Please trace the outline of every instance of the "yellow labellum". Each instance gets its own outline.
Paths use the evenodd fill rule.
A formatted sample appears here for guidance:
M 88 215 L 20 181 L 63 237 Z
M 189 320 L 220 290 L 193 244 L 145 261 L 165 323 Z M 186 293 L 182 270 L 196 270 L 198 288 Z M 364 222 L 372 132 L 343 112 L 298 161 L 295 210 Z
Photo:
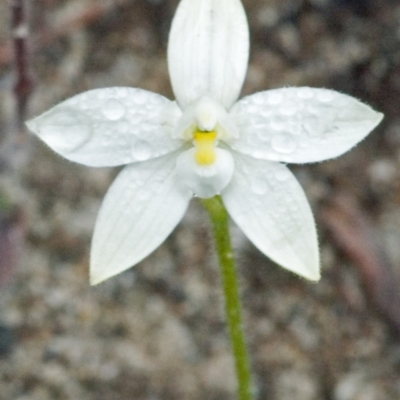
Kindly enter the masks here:
M 198 130 L 193 134 L 193 139 L 196 147 L 195 160 L 199 165 L 204 166 L 212 165 L 215 161 L 216 157 L 215 150 L 215 141 L 218 134 L 214 131 L 207 132 Z

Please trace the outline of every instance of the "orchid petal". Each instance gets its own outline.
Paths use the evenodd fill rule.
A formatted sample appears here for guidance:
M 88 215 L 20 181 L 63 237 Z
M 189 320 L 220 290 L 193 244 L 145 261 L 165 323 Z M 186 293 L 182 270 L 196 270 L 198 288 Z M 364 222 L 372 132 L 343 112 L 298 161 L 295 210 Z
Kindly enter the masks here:
M 196 163 L 195 158 L 196 148 L 192 148 L 180 154 L 177 160 L 176 167 L 177 175 L 181 182 L 187 186 L 193 193 L 195 195 L 200 198 L 210 198 L 220 193 L 227 185 L 231 179 L 234 169 L 234 161 L 231 153 L 225 150 L 218 148 L 215 149 L 216 161 L 211 165 L 200 165 Z
M 185 109 L 181 117 L 178 121 L 173 136 L 175 138 L 180 138 L 186 140 L 191 140 L 195 131 L 197 130 L 204 131 L 210 131 L 214 130 L 217 132 L 219 140 L 227 140 L 232 137 L 238 137 L 239 133 L 236 127 L 232 122 L 229 115 L 221 105 L 221 104 L 212 99 L 208 96 L 202 96 L 200 98 Z
M 315 281 L 319 279 L 319 257 L 316 230 L 314 220 L 309 204 L 301 187 L 287 167 L 278 163 L 260 160 L 238 154 L 235 158 L 235 172 L 231 182 L 222 194 L 223 201 L 229 213 L 235 222 L 258 249 L 278 264 L 287 269 L 308 279 Z
M 139 89 L 120 87 L 96 89 L 75 96 L 54 107 L 38 117 L 27 122 L 28 128 L 32 131 L 50 147 L 65 158 L 85 165 L 98 167 L 103 166 L 113 166 L 151 159 L 175 150 L 183 143 L 179 140 L 172 139 L 173 128 L 180 117 L 181 113 L 177 105 L 160 95 Z
M 178 184 L 175 174 L 176 152 L 168 155 L 144 162 L 130 165 L 124 168 L 110 188 L 101 207 L 96 224 L 93 237 L 91 256 L 91 284 L 96 284 L 121 272 L 138 263 L 160 245 L 178 224 L 185 212 L 192 195 L 186 188 Z
M 382 120 L 383 115 L 350 96 L 342 94 L 332 90 L 303 87 L 299 88 L 288 88 L 272 90 L 258 93 L 244 98 L 237 103 L 231 111 L 231 115 L 240 132 L 239 139 L 230 143 L 232 147 L 239 152 L 263 159 L 295 163 L 316 162 L 336 157 L 349 150 L 364 138 Z
M 181 0 L 173 20 L 169 38 L 168 55 L 169 70 L 174 93 L 181 107 L 185 108 L 202 96 L 207 94 L 220 103 L 228 110 L 237 99 L 246 74 L 249 50 L 249 39 L 248 26 L 245 13 L 240 0 Z

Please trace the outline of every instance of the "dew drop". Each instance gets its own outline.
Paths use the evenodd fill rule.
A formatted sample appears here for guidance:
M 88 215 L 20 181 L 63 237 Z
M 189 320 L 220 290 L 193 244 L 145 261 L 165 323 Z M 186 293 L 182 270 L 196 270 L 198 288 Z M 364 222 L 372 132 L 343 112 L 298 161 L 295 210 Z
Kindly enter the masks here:
M 99 99 L 104 99 L 109 96 L 109 91 L 108 89 L 104 89 L 102 90 L 98 90 L 97 93 Z
M 104 135 L 101 140 L 101 144 L 106 147 L 107 145 L 108 147 L 111 143 L 111 142 L 110 138 L 106 135 Z
M 260 111 L 260 115 L 265 118 L 268 117 L 270 117 L 272 113 L 272 109 L 270 108 L 262 108 Z
M 129 129 L 129 123 L 127 121 L 123 120 L 122 121 L 118 121 L 115 128 L 120 133 L 127 133 Z
M 252 128 L 259 127 L 265 127 L 266 123 L 264 118 L 258 115 L 255 116 L 250 118 L 250 122 L 249 124 Z
M 265 157 L 265 152 L 266 151 L 257 149 L 252 152 L 252 156 L 255 158 L 261 159 Z
M 148 94 L 143 90 L 137 90 L 133 98 L 133 101 L 138 105 L 142 105 L 147 102 L 148 98 Z
M 294 151 L 297 147 L 297 141 L 292 134 L 288 133 L 279 133 L 281 134 L 277 134 L 271 139 L 271 144 L 274 150 L 281 153 L 289 154 L 294 152 Z
M 117 91 L 116 92 L 118 96 L 123 98 L 126 97 L 127 97 L 128 93 L 128 89 L 124 87 L 120 87 L 115 89 L 117 89 Z
M 310 99 L 314 96 L 314 92 L 311 88 L 305 87 L 297 89 L 296 93 L 299 98 L 304 99 Z
M 263 105 L 264 103 L 264 96 L 262 95 L 254 95 L 253 97 L 252 95 L 252 100 L 254 104 L 259 105 Z
M 306 109 L 307 112 L 314 115 L 319 115 L 320 113 L 320 107 L 316 107 L 315 104 L 307 104 Z
M 147 192 L 144 190 L 138 190 L 137 194 L 136 195 L 138 201 L 142 203 L 145 199 L 146 201 L 147 196 Z
M 280 119 L 275 118 L 270 120 L 270 125 L 271 129 L 276 131 L 280 131 L 284 129 L 285 125 L 284 121 L 283 121 Z
M 262 195 L 266 193 L 267 191 L 267 185 L 265 181 L 262 177 L 257 176 L 251 180 L 251 189 L 253 192 L 254 193 L 258 195 Z
M 274 175 L 276 180 L 280 182 L 286 181 L 290 177 L 290 173 L 288 170 L 284 169 L 280 169 L 276 171 Z
M 133 150 L 133 155 L 137 161 L 143 161 L 147 159 L 151 156 L 151 149 L 149 144 L 143 141 L 142 141 L 135 143 Z
M 338 107 L 346 107 L 350 105 L 351 101 L 350 97 L 343 95 L 337 97 L 336 103 Z
M 297 104 L 293 102 L 289 102 L 287 103 L 286 103 L 279 108 L 279 111 L 282 115 L 287 116 L 291 116 L 295 115 L 298 110 Z
M 118 120 L 124 116 L 126 111 L 126 110 L 123 104 L 117 100 L 113 99 L 109 99 L 111 100 L 106 101 L 102 108 L 102 111 L 105 117 L 110 120 L 114 121 Z
M 257 115 L 259 111 L 259 107 L 258 106 L 253 104 L 250 104 L 248 105 L 246 110 L 248 114 L 255 114 Z
M 283 99 L 283 95 L 280 93 L 275 91 L 271 91 L 268 95 L 267 100 L 268 104 L 275 105 L 277 105 L 281 103 Z
M 265 129 L 259 129 L 255 131 L 255 133 L 260 141 L 264 143 L 270 142 L 269 141 L 270 137 Z
M 320 89 L 322 90 L 318 91 L 318 96 L 317 94 L 318 100 L 320 100 L 322 102 L 329 102 L 333 101 L 335 96 L 334 95 L 332 92 L 332 91 Z

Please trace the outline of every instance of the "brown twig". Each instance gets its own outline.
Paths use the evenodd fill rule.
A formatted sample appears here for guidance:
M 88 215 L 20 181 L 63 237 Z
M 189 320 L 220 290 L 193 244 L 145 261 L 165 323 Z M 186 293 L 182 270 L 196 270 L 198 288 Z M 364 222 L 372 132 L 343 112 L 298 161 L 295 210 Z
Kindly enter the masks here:
M 29 66 L 28 43 L 29 29 L 28 22 L 26 17 L 25 2 L 24 0 L 13 0 L 10 2 L 11 14 L 11 25 L 13 45 L 15 77 L 15 81 L 13 90 L 16 100 L 16 127 L 19 133 L 23 131 L 23 122 L 25 118 L 28 99 L 33 89 L 33 81 Z
M 353 199 L 342 196 L 337 196 L 321 209 L 319 216 L 321 221 L 328 230 L 332 240 L 343 254 L 358 270 L 363 281 L 368 297 L 377 308 L 387 319 L 396 330 L 400 334 L 400 301 L 399 280 L 390 261 L 377 237 L 373 224 Z
M 25 217 L 22 209 L 18 207 L 15 207 L 9 210 L 0 209 L 0 287 L 6 285 L 12 278 L 13 273 L 18 265 L 20 253 L 22 249 L 25 231 Z
M 83 10 L 79 8 L 75 14 L 70 15 L 58 25 L 54 27 L 45 27 L 33 36 L 32 45 L 32 51 L 34 52 L 39 51 L 58 39 L 63 37 L 74 31 L 81 29 L 84 27 L 93 23 L 108 13 L 114 8 L 128 4 L 130 0 L 115 0 L 112 2 L 102 4 L 95 1 L 91 2 Z M 13 43 L 10 41 L 0 46 L 0 66 L 7 66 L 11 64 L 13 59 Z M 24 0 L 12 0 L 16 3 L 20 3 Z

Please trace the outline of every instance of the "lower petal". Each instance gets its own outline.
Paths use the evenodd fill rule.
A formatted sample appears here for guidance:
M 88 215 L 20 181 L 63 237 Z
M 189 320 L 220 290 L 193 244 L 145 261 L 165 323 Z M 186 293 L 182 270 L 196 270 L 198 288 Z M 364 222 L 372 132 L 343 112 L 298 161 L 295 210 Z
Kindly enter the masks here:
M 91 284 L 96 284 L 117 274 L 138 263 L 160 245 L 178 224 L 185 212 L 192 195 L 190 191 L 178 184 L 175 173 L 176 152 L 166 156 L 140 163 L 133 164 L 123 169 L 108 191 L 99 213 L 94 232 L 91 255 Z
M 210 198 L 220 193 L 228 184 L 232 177 L 234 166 L 232 155 L 228 151 L 217 148 L 215 150 L 215 162 L 210 165 L 200 165 L 196 163 L 195 158 L 196 148 L 192 148 L 182 153 L 178 158 L 176 166 L 177 175 L 181 182 L 187 186 L 193 193 L 195 195 L 201 198 Z
M 317 238 L 314 219 L 309 204 L 301 187 L 287 167 L 278 163 L 254 159 L 247 156 L 235 155 L 235 172 L 231 182 L 222 194 L 223 201 L 231 217 L 258 249 L 278 264 L 285 268 L 313 281 L 320 279 L 319 268 L 319 256 Z

